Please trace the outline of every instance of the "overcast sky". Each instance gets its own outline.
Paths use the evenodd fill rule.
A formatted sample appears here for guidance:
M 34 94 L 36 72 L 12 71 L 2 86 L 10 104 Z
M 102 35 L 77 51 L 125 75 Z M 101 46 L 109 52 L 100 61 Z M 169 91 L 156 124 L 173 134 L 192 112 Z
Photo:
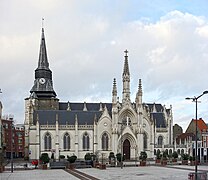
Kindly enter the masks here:
M 174 122 L 186 129 L 191 119 L 195 117 L 195 103 L 185 100 L 187 96 L 192 97 L 200 95 L 204 91 L 208 89 L 208 0 L 170 0 L 166 1 L 161 0 L 49 0 L 0 0 L 0 87 L 3 92 L 0 96 L 3 106 L 3 115 L 12 114 L 17 123 L 24 123 L 24 99 L 29 96 L 34 80 L 34 71 L 37 67 L 42 23 L 44 17 L 44 24 L 47 50 L 50 67 L 53 73 L 54 88 L 60 101 L 81 102 L 111 102 L 113 78 L 117 78 L 118 93 L 121 100 L 122 90 L 122 75 L 124 60 L 124 50 L 129 49 L 129 65 L 131 77 L 131 100 L 135 102 L 135 96 L 138 86 L 138 79 L 142 78 L 143 94 L 143 102 L 150 103 L 160 103 L 168 108 L 172 105 Z M 201 102 L 198 106 L 198 117 L 202 117 L 208 124 L 208 95 L 204 95 L 200 100 Z

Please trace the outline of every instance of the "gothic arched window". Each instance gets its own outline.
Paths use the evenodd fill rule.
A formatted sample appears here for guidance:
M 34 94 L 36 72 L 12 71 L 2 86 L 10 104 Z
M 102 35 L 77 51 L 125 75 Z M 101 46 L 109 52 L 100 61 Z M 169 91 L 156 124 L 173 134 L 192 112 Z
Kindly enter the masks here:
M 163 138 L 164 137 L 160 136 L 158 138 L 158 145 L 161 145 L 162 147 L 163 142 Z
M 68 133 L 65 133 L 63 140 L 63 149 L 66 150 L 70 150 L 70 137 Z
M 45 144 L 44 148 L 45 146 L 45 151 L 50 151 L 51 149 L 51 135 L 47 132 L 44 138 L 44 146 Z
M 102 136 L 102 150 L 106 150 L 104 151 L 108 150 L 108 143 L 109 139 L 107 133 L 104 133 Z
M 86 131 L 85 134 L 83 136 L 83 150 L 89 150 L 89 136 Z
M 130 117 L 126 116 L 122 119 L 122 125 L 129 126 L 131 126 L 131 121 Z
M 147 149 L 147 134 L 145 132 L 143 135 L 143 145 L 144 149 Z

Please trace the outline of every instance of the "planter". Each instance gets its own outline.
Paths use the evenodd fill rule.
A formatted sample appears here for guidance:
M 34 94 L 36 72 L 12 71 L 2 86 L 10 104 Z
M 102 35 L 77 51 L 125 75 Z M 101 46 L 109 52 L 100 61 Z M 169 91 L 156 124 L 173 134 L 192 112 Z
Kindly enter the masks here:
M 68 169 L 75 169 L 75 164 L 73 163 L 69 163 L 68 165 Z
M 166 166 L 167 164 L 167 160 L 162 160 L 161 163 L 162 166 Z
M 93 161 L 93 166 L 94 168 L 98 168 L 99 166 L 99 162 Z
M 123 163 L 124 162 L 117 162 L 117 167 L 122 167 Z
M 5 167 L 4 166 L 0 166 L 0 173 L 3 173 L 1 172 L 5 171 Z
M 161 163 L 161 159 L 157 159 L 156 158 L 155 163 Z
M 177 159 L 172 159 L 172 162 L 177 162 Z
M 100 164 L 99 167 L 99 169 L 106 169 L 106 164 Z
M 43 170 L 47 170 L 47 164 L 42 164 L 42 168 Z
M 188 165 L 188 160 L 182 160 L 182 165 Z
M 195 165 L 195 161 L 190 161 L 190 166 L 194 166 Z
M 140 166 L 146 166 L 146 161 L 140 161 Z

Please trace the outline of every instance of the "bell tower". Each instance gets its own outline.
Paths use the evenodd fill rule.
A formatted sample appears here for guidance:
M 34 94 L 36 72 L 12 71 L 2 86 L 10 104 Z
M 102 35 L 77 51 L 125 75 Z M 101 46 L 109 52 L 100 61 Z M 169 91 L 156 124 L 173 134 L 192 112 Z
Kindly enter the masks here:
M 53 72 L 49 69 L 49 65 L 47 55 L 45 39 L 44 30 L 42 27 L 42 33 L 40 47 L 39 57 L 38 66 L 36 70 L 35 71 L 35 79 L 34 84 L 30 92 L 32 95 L 38 98 L 55 98 L 56 96 L 56 94 L 53 88 L 52 73 Z
M 41 39 L 39 57 L 37 70 L 36 68 L 35 73 L 35 78 L 33 86 L 31 90 L 30 91 L 30 97 L 26 98 L 25 99 L 25 123 L 24 121 L 25 129 L 25 156 L 29 158 L 29 132 L 30 126 L 38 124 L 37 123 L 37 119 L 38 118 L 34 117 L 34 112 L 37 110 L 58 110 L 59 108 L 59 100 L 60 99 L 56 98 L 56 93 L 53 88 L 52 72 L 49 68 L 49 65 L 47 56 L 46 45 L 45 41 L 44 28 L 42 28 L 42 32 Z

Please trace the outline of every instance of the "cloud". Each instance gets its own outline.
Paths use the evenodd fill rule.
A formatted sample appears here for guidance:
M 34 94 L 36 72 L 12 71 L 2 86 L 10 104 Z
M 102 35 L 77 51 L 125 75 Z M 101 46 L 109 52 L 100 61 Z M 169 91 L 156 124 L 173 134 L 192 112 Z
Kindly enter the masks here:
M 4 106 L 4 113 L 10 114 L 13 113 L 20 123 L 24 121 L 24 98 L 28 97 L 34 80 L 34 71 L 37 67 L 40 39 L 41 19 L 44 15 L 45 19 L 44 24 L 47 48 L 50 67 L 53 72 L 54 89 L 56 90 L 60 101 L 76 101 L 111 102 L 111 95 L 113 78 L 117 78 L 118 92 L 121 99 L 122 95 L 122 82 L 121 78 L 123 69 L 124 55 L 123 50 L 129 49 L 129 62 L 131 77 L 131 84 L 132 102 L 135 98 L 135 93 L 138 87 L 138 79 L 142 78 L 144 95 L 143 102 L 154 102 L 168 104 L 166 106 L 173 105 L 175 123 L 185 122 L 183 126 L 190 120 L 184 113 L 190 114 L 190 108 L 186 109 L 190 105 L 183 102 L 184 97 L 197 94 L 208 88 L 205 82 L 208 82 L 207 70 L 208 24 L 206 17 L 199 16 L 181 11 L 171 11 L 153 21 L 147 16 L 130 18 L 128 8 L 124 9 L 124 4 L 119 8 L 123 11 L 115 11 L 116 4 L 112 4 L 110 9 L 103 10 L 103 7 L 107 7 L 110 5 L 104 3 L 96 8 L 96 4 L 85 3 L 81 4 L 76 1 L 67 2 L 55 0 L 47 6 L 44 5 L 48 1 L 33 3 L 36 1 L 29 1 L 22 6 L 27 9 L 25 12 L 15 6 L 10 7 L 9 3 L 5 3 L 3 7 L 8 7 L 10 12 L 8 16 L 4 15 L 5 19 L 0 18 L 3 22 L 4 28 L 0 29 L 0 61 L 1 65 L 0 78 L 0 85 L 4 92 L 0 96 Z M 28 17 L 24 16 L 28 11 Z

